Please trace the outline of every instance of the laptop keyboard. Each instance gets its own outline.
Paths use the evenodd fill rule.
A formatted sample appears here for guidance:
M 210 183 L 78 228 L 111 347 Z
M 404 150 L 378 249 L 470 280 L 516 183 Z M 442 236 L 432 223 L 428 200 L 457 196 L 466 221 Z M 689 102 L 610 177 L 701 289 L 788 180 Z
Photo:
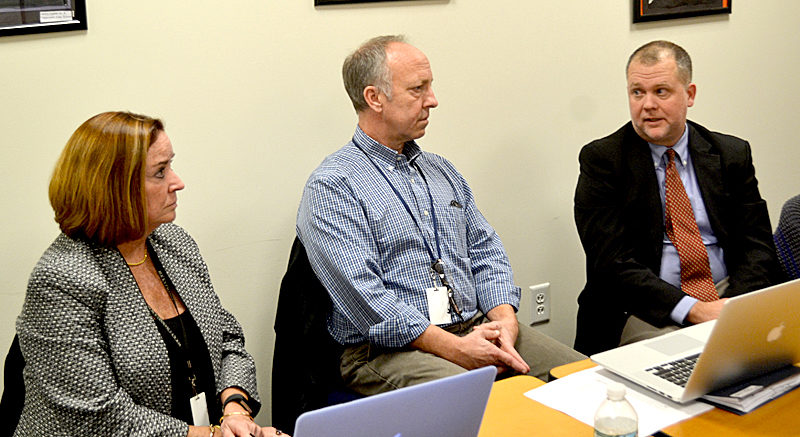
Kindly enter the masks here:
M 646 371 L 682 387 L 685 387 L 700 354 L 699 353 L 694 355 L 689 356 L 673 361 L 646 369 Z

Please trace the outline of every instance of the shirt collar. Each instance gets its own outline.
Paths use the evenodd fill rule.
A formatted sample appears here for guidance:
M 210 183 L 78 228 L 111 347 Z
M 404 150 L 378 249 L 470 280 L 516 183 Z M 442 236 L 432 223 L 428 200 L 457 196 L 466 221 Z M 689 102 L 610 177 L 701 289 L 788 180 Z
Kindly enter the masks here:
M 664 155 L 668 149 L 674 150 L 679 159 L 682 163 L 685 166 L 689 159 L 688 146 L 688 135 L 689 131 L 688 124 L 685 124 L 684 132 L 676 144 L 670 147 L 648 143 L 651 151 L 651 155 L 655 166 L 657 168 L 662 165 L 665 165 Z
M 370 155 L 394 164 L 397 160 L 398 154 L 396 151 L 380 143 L 369 136 L 358 126 L 357 127 L 353 137 L 354 141 Z M 413 163 L 422 153 L 421 147 L 414 141 L 412 140 L 405 143 L 402 154 L 408 159 L 409 163 Z

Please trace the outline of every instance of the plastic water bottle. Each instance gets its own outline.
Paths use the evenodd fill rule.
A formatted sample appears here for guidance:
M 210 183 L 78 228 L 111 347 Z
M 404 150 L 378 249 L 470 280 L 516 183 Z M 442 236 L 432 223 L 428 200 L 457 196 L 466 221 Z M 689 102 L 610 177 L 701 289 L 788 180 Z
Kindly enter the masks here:
M 638 417 L 632 406 L 625 398 L 626 390 L 624 385 L 616 382 L 610 382 L 607 387 L 607 399 L 602 402 L 595 415 L 594 420 L 594 437 L 638 437 Z

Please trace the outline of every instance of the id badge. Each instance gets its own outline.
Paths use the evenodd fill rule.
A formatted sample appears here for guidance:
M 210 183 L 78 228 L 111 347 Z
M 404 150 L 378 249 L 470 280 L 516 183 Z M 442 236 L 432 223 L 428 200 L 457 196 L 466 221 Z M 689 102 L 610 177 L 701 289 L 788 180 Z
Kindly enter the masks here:
M 439 287 L 426 288 L 426 292 L 428 305 L 429 315 L 431 323 L 435 325 L 450 324 L 452 320 L 448 310 L 448 292 L 446 287 L 441 286 Z
M 205 394 L 206 393 L 202 392 L 197 395 L 190 398 L 190 405 L 192 413 L 194 425 L 197 426 L 209 426 L 210 422 L 208 413 L 206 399 Z

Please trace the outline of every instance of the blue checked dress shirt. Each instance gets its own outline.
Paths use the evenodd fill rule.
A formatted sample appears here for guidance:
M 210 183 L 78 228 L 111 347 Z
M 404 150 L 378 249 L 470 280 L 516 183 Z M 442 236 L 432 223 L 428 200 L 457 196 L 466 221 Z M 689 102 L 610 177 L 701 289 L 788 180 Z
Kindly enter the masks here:
M 297 234 L 307 251 L 312 268 L 333 299 L 333 309 L 328 321 L 328 328 L 334 339 L 344 345 L 368 342 L 384 347 L 402 347 L 417 338 L 430 324 L 425 288 L 442 285 L 432 277 L 432 260 L 425 243 L 438 257 L 428 186 L 432 197 L 445 273 L 455 292 L 455 299 L 465 320 L 475 315 L 479 310 L 485 313 L 502 303 L 518 308 L 521 290 L 514 285 L 509 260 L 500 239 L 476 207 L 470 188 L 450 162 L 435 154 L 423 152 L 413 140 L 405 144 L 403 153 L 399 154 L 369 137 L 359 127 L 349 143 L 325 159 L 309 178 L 304 190 L 297 216 Z M 416 223 L 375 165 L 379 167 L 406 202 L 416 219 Z

